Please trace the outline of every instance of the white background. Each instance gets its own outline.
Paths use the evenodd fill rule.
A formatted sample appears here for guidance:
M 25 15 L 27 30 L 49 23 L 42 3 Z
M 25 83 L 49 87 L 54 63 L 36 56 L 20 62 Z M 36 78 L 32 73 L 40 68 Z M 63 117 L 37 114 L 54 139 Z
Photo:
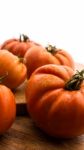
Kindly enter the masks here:
M 84 63 L 84 0 L 0 0 L 0 43 L 1 43 L 5 40 L 14 37 L 19 37 L 19 34 L 23 33 L 28 35 L 31 39 L 44 45 L 51 44 L 55 45 L 58 47 L 63 48 L 69 52 L 73 57 L 76 62 Z

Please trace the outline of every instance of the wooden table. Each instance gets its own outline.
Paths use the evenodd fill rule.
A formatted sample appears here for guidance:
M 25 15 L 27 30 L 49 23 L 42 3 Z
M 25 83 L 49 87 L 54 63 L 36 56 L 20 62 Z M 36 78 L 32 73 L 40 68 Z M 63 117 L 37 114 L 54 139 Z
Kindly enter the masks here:
M 72 139 L 65 140 L 61 139 L 60 140 L 58 139 L 52 138 L 46 135 L 40 130 L 34 124 L 29 116 L 21 117 L 20 116 L 16 118 L 16 120 L 10 129 L 4 135 L 0 137 L 0 150 L 84 150 L 84 136 L 82 136 Z
M 26 109 L 26 105 L 24 93 L 25 91 L 26 80 L 25 83 L 22 85 L 15 91 L 14 92 L 16 98 L 17 110 L 17 115 L 16 119 L 14 123 L 11 127 L 4 135 L 0 136 L 0 150 L 84 150 L 84 135 L 77 137 L 73 139 L 65 139 L 67 140 L 62 139 L 58 139 L 50 137 L 44 133 L 38 128 L 35 125 L 32 120 L 29 116 Z M 77 68 L 78 70 L 82 69 L 84 66 L 79 64 L 78 63 Z

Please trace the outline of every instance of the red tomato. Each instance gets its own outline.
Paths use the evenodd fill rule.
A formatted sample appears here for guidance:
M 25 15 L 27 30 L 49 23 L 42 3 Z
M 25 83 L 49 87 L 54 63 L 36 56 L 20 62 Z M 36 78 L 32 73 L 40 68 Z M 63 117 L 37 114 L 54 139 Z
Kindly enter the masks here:
M 22 34 L 22 36 L 21 34 L 19 39 L 10 39 L 5 41 L 1 46 L 2 51 L 4 49 L 5 49 L 9 51 L 15 55 L 20 56 L 18 57 L 23 57 L 27 50 L 31 47 L 36 45 L 40 45 L 39 44 L 29 39 L 26 35 Z
M 84 70 L 81 71 L 74 74 L 74 71 L 69 67 L 68 66 L 54 65 L 49 64 L 49 65 L 42 66 L 35 70 L 28 81 L 28 83 L 26 89 L 26 98 L 28 111 L 30 115 L 38 127 L 40 128 L 48 134 L 55 137 L 68 138 L 74 137 L 79 135 L 84 134 L 84 80 Z
M 4 51 L 0 51 L 0 67 L 1 65 L 0 70 L 0 77 L 2 78 L 1 83 L 12 89 L 16 88 L 22 83 L 23 83 L 26 78 L 26 76 L 27 70 L 25 65 L 21 62 L 20 58 L 19 58 L 8 51 L 6 50 L 2 50 Z
M 29 49 L 24 56 L 24 64 L 26 65 L 27 69 L 27 77 L 29 78 L 35 69 L 36 69 L 41 66 L 48 64 L 52 64 L 65 65 L 70 67 L 74 69 L 74 61 L 71 55 L 66 51 L 62 49 L 60 49 L 53 47 L 51 45 L 46 49 L 41 46 L 35 46 Z
M 14 94 L 12 92 L 9 88 L 3 85 L 0 85 L 0 134 L 2 134 L 8 130 L 10 128 L 14 121 L 16 116 L 16 107 Z

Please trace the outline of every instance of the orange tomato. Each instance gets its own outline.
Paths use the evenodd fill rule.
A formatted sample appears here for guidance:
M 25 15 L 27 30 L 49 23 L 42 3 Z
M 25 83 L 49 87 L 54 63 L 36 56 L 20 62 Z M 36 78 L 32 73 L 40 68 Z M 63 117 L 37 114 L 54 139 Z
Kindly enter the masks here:
M 12 92 L 9 88 L 3 85 L 0 85 L 0 134 L 2 134 L 8 130 L 10 128 L 14 121 L 16 116 L 16 107 L 14 94 Z
M 23 83 L 26 78 L 26 76 L 27 70 L 25 65 L 21 62 L 20 58 L 19 58 L 8 51 L 6 50 L 1 51 L 0 49 L 0 76 L 2 80 L 1 79 L 1 83 L 12 89 L 14 89 L 18 87 L 21 83 Z
M 28 81 L 25 94 L 26 95 L 26 99 L 28 111 L 30 115 L 38 127 L 40 128 L 47 133 L 47 134 L 55 137 L 68 138 L 74 137 L 79 135 L 84 134 L 84 81 L 83 83 L 84 77 L 84 70 L 75 74 L 74 75 L 75 72 L 69 67 L 68 66 L 56 65 L 49 64 L 49 65 L 42 66 L 35 70 Z
M 27 69 L 27 77 L 29 78 L 35 69 L 36 69 L 41 66 L 48 64 L 55 64 L 62 65 L 66 65 L 74 69 L 74 61 L 71 55 L 67 52 L 65 50 L 56 48 L 50 45 L 48 48 L 44 48 L 41 46 L 35 46 L 29 49 L 24 56 L 24 64 L 26 65 Z
M 39 44 L 29 39 L 29 37 L 23 34 L 19 36 L 21 37 L 19 39 L 17 38 L 9 39 L 4 42 L 1 46 L 0 48 L 1 50 L 5 49 L 9 51 L 15 55 L 20 56 L 18 57 L 23 57 L 27 50 L 31 47 L 35 45 L 39 45 Z

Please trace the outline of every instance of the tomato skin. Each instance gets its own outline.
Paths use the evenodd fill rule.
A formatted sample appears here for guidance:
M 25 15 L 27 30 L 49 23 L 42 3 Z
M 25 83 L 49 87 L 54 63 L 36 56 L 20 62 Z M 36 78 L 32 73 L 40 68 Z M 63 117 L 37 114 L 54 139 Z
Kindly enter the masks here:
M 20 35 L 23 36 L 23 40 L 22 40 L 19 38 L 15 38 L 6 40 L 1 46 L 0 48 L 1 50 L 5 49 L 9 51 L 15 55 L 19 56 L 20 57 L 24 57 L 25 54 L 29 48 L 36 45 L 41 45 L 31 40 L 26 36 L 27 37 L 25 41 L 24 37 L 25 39 L 25 35 L 24 34 Z
M 74 61 L 71 55 L 65 51 L 61 49 L 57 49 L 57 51 L 53 53 L 53 54 L 47 51 L 44 47 L 40 46 L 35 46 L 31 48 L 30 47 L 29 51 L 26 52 L 24 56 L 24 64 L 26 65 L 27 69 L 27 76 L 29 79 L 34 70 L 37 69 L 37 68 L 47 64 L 52 64 L 65 65 L 70 67 L 74 69 Z
M 83 84 L 81 86 L 80 90 L 76 90 L 70 91 L 65 89 L 65 83 L 71 78 L 74 73 L 74 71 L 70 68 L 68 66 L 52 65 L 47 65 L 40 67 L 34 71 L 29 80 L 28 81 L 28 82 L 25 93 L 26 97 L 27 107 L 29 113 L 32 118 L 37 126 L 49 135 L 52 136 L 60 138 L 70 138 L 78 136 L 82 134 L 84 134 L 84 90 L 84 81 Z
M 3 85 L 0 85 L 0 134 L 2 134 L 8 130 L 12 125 L 15 119 L 16 115 L 16 108 L 15 97 L 11 90 L 7 87 Z
M 4 80 L 3 78 L 1 82 L 1 83 L 12 89 L 14 89 L 18 87 L 21 83 L 23 83 L 26 78 L 27 70 L 25 65 L 21 62 L 19 58 L 8 51 L 6 50 L 2 50 L 4 51 L 0 51 L 0 66 L 2 66 L 4 67 L 1 67 L 0 72 L 0 77 L 5 76 Z

